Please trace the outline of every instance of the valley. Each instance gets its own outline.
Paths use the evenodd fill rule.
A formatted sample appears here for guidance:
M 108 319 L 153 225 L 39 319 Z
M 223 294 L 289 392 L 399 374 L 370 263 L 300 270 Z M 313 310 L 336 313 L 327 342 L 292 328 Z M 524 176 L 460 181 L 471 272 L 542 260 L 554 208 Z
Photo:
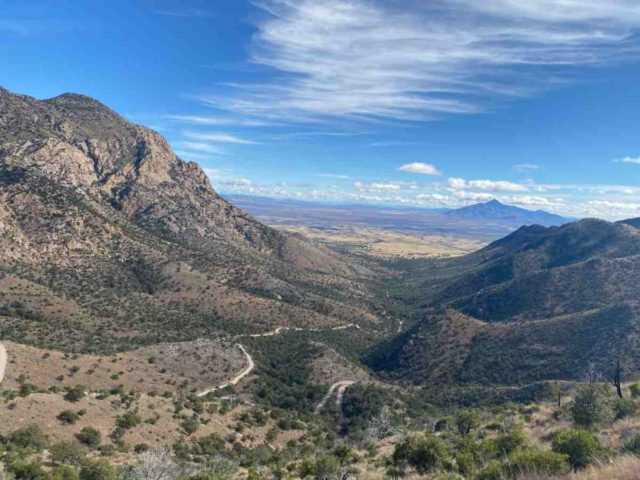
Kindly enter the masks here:
M 72 93 L 42 101 L 0 89 L 0 458 L 18 480 L 46 480 L 59 469 L 82 472 L 92 468 L 137 468 L 153 454 L 181 474 L 159 479 L 192 478 L 201 470 L 207 480 L 274 478 L 410 478 L 492 480 L 524 480 L 529 473 L 567 479 L 571 469 L 638 452 L 640 399 L 638 277 L 640 273 L 640 232 L 635 221 L 575 220 L 492 202 L 446 211 L 376 206 L 341 206 L 248 197 L 228 200 L 217 193 L 198 164 L 182 160 L 159 133 L 130 122 L 96 100 Z M 594 447 L 580 466 L 565 444 L 576 440 Z M 45 473 L 35 478 L 21 472 L 32 468 Z M 583 401 L 595 406 L 586 414 L 579 409 Z M 614 381 L 625 398 L 615 398 Z

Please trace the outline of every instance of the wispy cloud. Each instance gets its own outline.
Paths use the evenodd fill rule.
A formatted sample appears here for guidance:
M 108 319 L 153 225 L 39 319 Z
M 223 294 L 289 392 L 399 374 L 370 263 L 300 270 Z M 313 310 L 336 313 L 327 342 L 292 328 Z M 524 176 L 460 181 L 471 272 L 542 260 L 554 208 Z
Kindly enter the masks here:
M 536 164 L 526 163 L 522 163 L 524 164 L 517 164 L 513 166 L 513 170 L 520 173 L 531 173 L 536 171 L 540 169 L 540 166 Z
M 239 118 L 216 116 L 190 115 L 165 115 L 164 118 L 178 122 L 187 124 L 211 126 L 216 125 L 233 125 L 247 127 L 260 127 L 273 125 L 273 123 L 255 119 Z
M 418 162 L 413 163 L 405 164 L 398 168 L 400 171 L 424 175 L 437 176 L 441 175 L 441 173 L 434 165 L 426 163 Z
M 615 159 L 614 161 L 615 163 L 619 163 L 632 164 L 640 165 L 640 156 L 634 157 L 628 156 L 623 158 Z
M 218 143 L 237 144 L 257 144 L 258 142 L 236 136 L 232 134 L 221 132 L 200 132 L 186 131 L 183 135 L 187 138 L 198 141 Z
M 219 154 L 224 152 L 219 146 L 204 142 L 181 141 L 174 144 L 178 149 L 182 151 L 188 151 L 202 153 L 215 154 Z
M 467 180 L 460 178 L 449 178 L 448 183 L 449 188 L 456 190 L 465 190 L 469 189 L 498 192 L 502 191 L 509 192 L 521 192 L 526 191 L 530 188 L 526 185 L 520 184 L 509 181 L 499 180 L 498 181 L 492 180 Z
M 554 66 L 554 74 L 562 67 L 600 64 L 638 51 L 635 34 L 640 24 L 640 4 L 634 0 L 486 0 L 448 0 L 441 2 L 390 2 L 378 0 L 261 0 L 254 3 L 268 14 L 257 25 L 251 60 L 278 73 L 278 80 L 271 83 L 236 85 L 237 94 L 228 96 L 209 96 L 206 100 L 235 112 L 288 121 L 323 120 L 339 117 L 357 119 L 429 120 L 445 114 L 465 114 L 487 111 L 493 98 L 527 95 L 546 86 L 541 75 L 531 75 L 532 71 Z
M 316 177 L 329 178 L 341 180 L 347 180 L 351 178 L 350 176 L 341 174 L 325 173 L 321 174 L 317 174 Z
M 195 8 L 178 8 L 174 9 L 160 9 L 152 11 L 156 15 L 183 18 L 203 18 L 212 17 L 213 13 L 209 11 L 201 9 Z

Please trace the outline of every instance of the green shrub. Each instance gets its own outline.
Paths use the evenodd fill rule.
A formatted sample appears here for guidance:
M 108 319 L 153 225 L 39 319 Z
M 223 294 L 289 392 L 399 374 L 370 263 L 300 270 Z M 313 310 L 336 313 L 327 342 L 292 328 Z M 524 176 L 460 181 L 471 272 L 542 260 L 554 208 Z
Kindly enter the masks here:
M 505 474 L 504 469 L 502 463 L 496 460 L 492 460 L 485 466 L 477 476 L 477 480 L 505 480 Z
M 116 423 L 117 427 L 125 430 L 133 428 L 141 424 L 143 420 L 136 413 L 132 412 L 127 412 L 117 418 Z
M 117 475 L 115 469 L 108 463 L 104 461 L 94 461 L 85 464 L 80 470 L 79 479 L 82 480 L 117 480 Z
M 83 427 L 80 432 L 76 434 L 76 438 L 83 444 L 88 446 L 92 448 L 96 448 L 100 445 L 101 441 L 101 433 L 93 427 Z
M 73 411 L 69 410 L 65 410 L 58 415 L 57 418 L 59 420 L 64 424 L 75 424 L 80 417 L 81 416 L 77 413 Z
M 9 436 L 9 441 L 14 445 L 21 448 L 29 448 L 40 451 L 48 446 L 48 439 L 37 425 L 31 425 L 15 431 Z
M 502 456 L 506 456 L 517 449 L 524 446 L 526 443 L 526 436 L 520 427 L 516 427 L 511 430 L 500 435 L 498 435 L 494 441 L 495 449 L 498 455 Z
M 572 468 L 577 469 L 583 468 L 593 462 L 603 451 L 599 441 L 596 436 L 586 430 L 566 429 L 556 433 L 553 439 L 552 448 L 554 452 L 566 455 Z
M 636 414 L 638 409 L 635 401 L 631 399 L 626 398 L 622 398 L 617 400 L 615 404 L 615 416 L 616 420 L 617 420 L 633 416 Z
M 480 418 L 478 413 L 473 410 L 461 410 L 455 417 L 455 423 L 459 433 L 462 435 L 468 435 L 473 429 L 477 428 L 480 422 Z
M 50 449 L 51 460 L 55 463 L 73 465 L 80 465 L 86 457 L 86 453 L 82 447 L 76 443 L 70 442 L 60 442 L 53 445 Z
M 450 457 L 447 445 L 444 441 L 431 435 L 421 435 L 408 438 L 396 446 L 393 455 L 394 464 L 399 465 L 406 463 L 415 469 L 418 473 L 423 474 L 435 471 L 440 468 L 449 461 Z
M 640 434 L 636 434 L 625 442 L 623 448 L 625 452 L 631 453 L 636 455 L 640 455 Z
M 640 383 L 638 383 L 631 385 L 629 388 L 632 398 L 640 398 Z
M 48 480 L 48 474 L 39 463 L 34 462 L 28 463 L 18 462 L 12 464 L 9 469 L 10 473 L 12 473 L 15 480 Z
M 554 475 L 560 475 L 568 472 L 569 468 L 568 457 L 566 454 L 558 453 L 551 451 L 534 448 L 527 448 L 514 451 L 509 457 L 505 470 L 509 476 L 516 478 L 521 475 L 527 474 Z
M 68 388 L 66 393 L 64 397 L 65 400 L 71 402 L 77 402 L 82 399 L 85 395 L 87 388 L 83 385 L 77 385 Z
M 79 480 L 79 476 L 78 471 L 74 468 L 70 466 L 66 465 L 60 465 L 54 469 L 51 473 L 51 480 Z
M 186 419 L 180 424 L 187 435 L 190 435 L 196 432 L 200 426 L 200 423 L 198 419 L 194 417 L 191 417 Z
M 613 401 L 611 393 L 605 385 L 589 384 L 579 388 L 571 408 L 574 422 L 578 426 L 586 428 L 592 428 L 596 426 L 610 422 L 614 417 L 612 405 Z

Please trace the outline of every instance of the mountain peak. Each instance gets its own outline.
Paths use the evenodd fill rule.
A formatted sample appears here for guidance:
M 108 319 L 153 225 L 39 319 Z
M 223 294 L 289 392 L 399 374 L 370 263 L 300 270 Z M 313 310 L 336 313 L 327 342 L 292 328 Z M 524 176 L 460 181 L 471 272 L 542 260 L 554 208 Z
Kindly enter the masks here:
M 474 204 L 447 212 L 446 215 L 452 217 L 461 219 L 486 220 L 499 222 L 507 224 L 515 228 L 525 225 L 537 224 L 545 226 L 554 226 L 566 223 L 568 220 L 558 215 L 540 210 L 534 211 L 502 203 L 495 198 L 484 203 Z

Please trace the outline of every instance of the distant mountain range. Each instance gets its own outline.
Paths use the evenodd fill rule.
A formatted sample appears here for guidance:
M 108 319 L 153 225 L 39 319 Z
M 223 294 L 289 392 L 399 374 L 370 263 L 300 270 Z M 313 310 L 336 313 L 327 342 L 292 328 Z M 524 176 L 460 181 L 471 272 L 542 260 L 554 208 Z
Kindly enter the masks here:
M 534 211 L 509 205 L 504 204 L 494 199 L 485 203 L 480 203 L 453 210 L 448 211 L 444 213 L 447 217 L 460 219 L 497 221 L 519 226 L 535 224 L 545 226 L 555 226 L 564 224 L 572 220 L 564 217 L 541 210 Z
M 538 224 L 544 226 L 554 226 L 563 224 L 573 220 L 540 210 L 534 211 L 503 204 L 495 200 L 454 210 L 446 209 L 430 209 L 417 207 L 351 204 L 338 204 L 288 199 L 279 199 L 241 195 L 230 195 L 225 197 L 269 225 L 303 225 L 308 227 L 333 229 L 336 225 L 346 225 L 360 227 L 373 227 L 414 234 L 459 236 L 489 241 L 498 239 L 524 225 Z
M 523 384 L 552 379 L 581 380 L 591 367 L 607 377 L 620 359 L 626 372 L 640 372 L 640 231 L 635 220 L 613 223 L 591 218 L 555 227 L 527 226 L 475 253 L 462 257 L 428 264 L 418 273 L 403 279 L 403 291 L 408 292 L 405 301 L 423 306 L 422 318 L 408 331 L 380 347 L 371 358 L 371 366 L 393 377 L 407 379 L 420 383 L 466 383 Z

